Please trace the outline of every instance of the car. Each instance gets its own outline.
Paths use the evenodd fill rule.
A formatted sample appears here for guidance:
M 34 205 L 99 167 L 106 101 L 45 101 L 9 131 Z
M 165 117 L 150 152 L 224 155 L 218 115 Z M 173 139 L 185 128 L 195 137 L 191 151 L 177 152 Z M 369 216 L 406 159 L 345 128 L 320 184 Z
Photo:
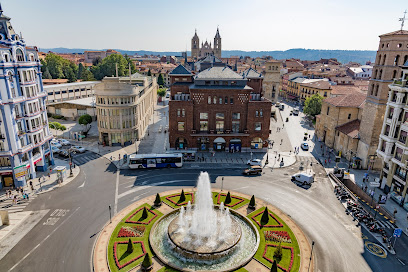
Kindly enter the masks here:
M 301 144 L 302 151 L 303 150 L 307 150 L 305 151 L 309 150 L 309 146 L 308 143 L 305 142 Z
M 262 173 L 262 167 L 260 166 L 250 166 L 250 167 L 244 170 L 243 173 L 245 175 L 257 175 Z
M 279 108 L 282 112 L 284 110 L 285 106 L 284 104 L 280 104 Z
M 57 148 L 61 148 L 63 146 L 55 139 L 53 139 L 50 143 L 51 145 L 57 147 Z
M 298 116 L 299 114 L 299 108 L 295 108 L 293 111 L 293 115 L 294 115 Z
M 71 150 L 78 153 L 83 153 L 87 150 L 83 147 L 79 146 L 73 146 L 72 145 Z
M 60 149 L 59 156 L 67 158 L 68 156 L 69 158 L 69 152 L 66 150 L 61 150 Z
M 314 182 L 314 175 L 310 174 L 302 173 L 298 173 L 294 175 L 292 175 L 291 179 L 292 181 L 296 181 L 304 185 L 308 184 L 309 185 Z
M 166 98 L 170 98 L 170 94 L 168 92 L 166 95 Z
M 67 140 L 65 139 L 59 139 L 58 142 L 62 145 L 64 146 L 72 144 Z
M 51 149 L 53 153 L 58 154 L 62 151 L 57 147 L 55 146 L 51 146 Z
M 256 166 L 261 166 L 262 162 L 262 160 L 258 159 L 252 159 L 247 161 L 247 165 Z

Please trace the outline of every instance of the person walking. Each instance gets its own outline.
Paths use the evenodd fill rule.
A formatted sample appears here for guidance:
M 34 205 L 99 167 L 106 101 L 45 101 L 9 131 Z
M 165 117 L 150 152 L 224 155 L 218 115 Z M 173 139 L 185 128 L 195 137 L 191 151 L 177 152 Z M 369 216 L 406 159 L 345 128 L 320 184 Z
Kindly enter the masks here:
M 397 209 L 395 208 L 394 207 L 394 211 L 393 214 L 395 220 L 395 218 L 397 213 Z
M 30 184 L 31 190 L 34 191 L 33 183 L 31 179 L 29 183 Z M 39 181 L 40 183 L 40 179 L 39 177 Z

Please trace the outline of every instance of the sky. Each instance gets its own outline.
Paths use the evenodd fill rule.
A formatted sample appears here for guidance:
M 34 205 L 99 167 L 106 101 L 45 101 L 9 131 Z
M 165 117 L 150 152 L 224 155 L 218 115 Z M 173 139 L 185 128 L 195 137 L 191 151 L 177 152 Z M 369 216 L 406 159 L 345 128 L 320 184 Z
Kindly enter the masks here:
M 143 50 L 159 51 L 185 51 L 191 49 L 191 39 L 196 28 L 201 41 L 207 40 L 213 42 L 217 27 L 219 26 L 223 50 L 266 51 L 283 50 L 294 48 L 360 50 L 378 50 L 379 35 L 401 29 L 400 19 L 408 6 L 408 0 L 284 0 L 207 0 L 203 1 L 185 0 L 0 0 L 5 15 L 12 18 L 11 22 L 16 32 L 21 32 L 27 44 L 45 48 L 65 47 L 69 48 Z M 404 28 L 408 30 L 408 19 Z

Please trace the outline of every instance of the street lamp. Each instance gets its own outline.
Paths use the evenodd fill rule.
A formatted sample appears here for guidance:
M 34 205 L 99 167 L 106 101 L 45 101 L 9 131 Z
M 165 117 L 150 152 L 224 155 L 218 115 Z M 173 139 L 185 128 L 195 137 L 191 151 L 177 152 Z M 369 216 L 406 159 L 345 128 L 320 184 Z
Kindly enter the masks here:
M 72 153 L 71 147 L 69 150 L 68 148 L 68 152 L 70 161 L 69 165 L 70 167 L 70 177 L 74 176 L 73 175 L 72 166 L 72 158 L 71 151 Z

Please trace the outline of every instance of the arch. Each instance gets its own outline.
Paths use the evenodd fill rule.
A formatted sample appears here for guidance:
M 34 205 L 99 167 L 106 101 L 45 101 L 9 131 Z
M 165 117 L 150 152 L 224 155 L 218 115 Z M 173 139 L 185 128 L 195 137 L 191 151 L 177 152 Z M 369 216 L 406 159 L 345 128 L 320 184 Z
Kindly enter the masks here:
M 378 75 L 377 79 L 381 79 L 382 77 L 382 69 L 381 69 Z
M 213 147 L 215 151 L 225 151 L 226 143 L 225 139 L 221 137 L 217 137 L 219 138 L 214 139 L 213 143 Z
M 16 55 L 17 61 L 25 61 L 24 55 L 23 51 L 19 48 L 17 49 L 16 50 Z
M 176 147 L 176 149 L 187 149 L 187 140 L 185 138 L 181 137 L 180 137 L 178 138 L 177 138 L 175 143 Z
M 394 66 L 398 66 L 399 61 L 400 57 L 400 55 L 397 55 L 394 60 Z
M 378 96 L 379 89 L 379 85 L 377 83 L 376 87 L 375 96 Z
M 370 93 L 370 95 L 373 95 L 374 91 L 374 86 L 375 88 L 374 84 L 372 84 L 370 90 L 371 88 Z
M 382 58 L 381 54 L 379 54 L 377 62 L 378 65 L 380 65 L 381 61 L 381 56 Z
M 234 138 L 229 141 L 229 151 L 234 153 L 236 152 L 240 152 L 242 147 L 242 144 L 241 139 L 235 138 Z
M 406 55 L 404 56 L 403 65 L 408 61 L 408 55 Z
M 378 71 L 378 70 L 377 68 L 374 72 L 373 78 L 375 79 L 377 75 Z
M 385 65 L 386 59 L 386 55 L 385 53 L 382 61 L 382 65 Z
M 397 70 L 395 70 L 393 71 L 393 75 L 392 79 L 396 79 L 397 74 Z

